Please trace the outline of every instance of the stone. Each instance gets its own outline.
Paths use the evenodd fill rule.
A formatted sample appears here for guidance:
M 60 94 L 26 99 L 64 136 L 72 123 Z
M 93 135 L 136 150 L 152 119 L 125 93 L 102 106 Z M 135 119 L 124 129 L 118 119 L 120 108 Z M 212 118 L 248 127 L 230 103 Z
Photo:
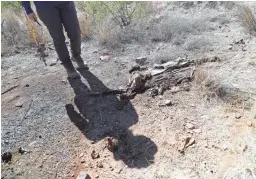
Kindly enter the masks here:
M 172 101 L 170 100 L 165 100 L 164 103 L 166 106 L 171 106 L 172 105 Z
M 201 129 L 195 129 L 193 130 L 195 133 L 199 133 L 198 134 L 202 132 Z
M 84 153 L 81 153 L 79 157 L 80 157 L 80 158 L 84 156 Z
M 18 100 L 20 101 L 16 102 L 15 107 L 17 107 L 21 108 L 23 105 L 23 101 L 22 100 Z
M 186 126 L 188 129 L 194 129 L 196 127 L 191 123 L 187 123 Z
M 240 119 L 242 117 L 241 114 L 237 113 L 236 113 L 235 117 L 236 119 Z
M 50 66 L 54 66 L 58 64 L 54 62 L 49 65 Z
M 228 146 L 225 144 L 223 144 L 222 148 L 225 152 L 227 150 Z
M 97 153 L 96 152 L 94 149 L 91 154 L 92 159 L 95 159 L 100 158 L 100 155 Z
M 83 171 L 81 172 L 80 172 L 76 179 L 90 179 L 90 176 L 86 173 L 88 172 Z
M 248 121 L 247 124 L 249 127 L 252 127 L 252 122 L 250 121 Z
M 83 159 L 82 158 L 81 163 L 85 163 L 85 159 Z
M 179 86 L 176 86 L 172 87 L 170 91 L 173 93 L 175 93 L 181 91 L 181 90 Z
M 98 163 L 97 166 L 99 168 L 103 168 L 103 164 L 102 163 Z
M 129 71 L 130 74 L 134 72 L 135 71 L 139 71 L 140 70 L 140 66 L 139 65 L 135 65 L 131 67 Z
M 104 56 L 100 56 L 100 60 L 107 60 L 111 57 L 107 55 L 106 55 Z
M 144 65 L 147 59 L 146 57 L 140 57 L 135 60 L 137 64 L 142 65 Z
M 170 100 L 166 100 L 162 102 L 159 102 L 158 105 L 160 107 L 166 106 L 170 106 L 173 105 L 172 101 Z

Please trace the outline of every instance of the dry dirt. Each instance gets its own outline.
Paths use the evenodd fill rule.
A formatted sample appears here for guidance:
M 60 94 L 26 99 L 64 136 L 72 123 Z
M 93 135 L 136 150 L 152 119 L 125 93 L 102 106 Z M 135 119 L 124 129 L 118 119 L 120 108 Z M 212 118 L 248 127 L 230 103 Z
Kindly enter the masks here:
M 2 178 L 27 178 L 76 178 L 81 171 L 86 171 L 91 178 L 114 179 L 142 179 L 173 178 L 178 179 L 221 178 L 225 179 L 232 178 L 256 178 L 256 105 L 254 101 L 256 92 L 256 37 L 251 36 L 240 24 L 235 17 L 238 9 L 235 3 L 203 3 L 177 2 L 159 4 L 159 11 L 156 20 L 174 15 L 192 18 L 187 24 L 195 23 L 199 30 L 165 43 L 157 42 L 145 45 L 135 44 L 125 44 L 123 50 L 113 50 L 100 47 L 95 41 L 83 42 L 83 58 L 89 65 L 91 71 L 80 71 L 81 80 L 68 80 L 65 72 L 59 60 L 56 65 L 46 67 L 34 54 L 34 49 L 12 56 L 2 57 L 1 75 L 2 79 L 1 152 L 12 152 L 13 157 L 11 163 L 1 163 Z M 127 103 L 122 109 L 118 108 L 120 101 L 116 95 L 96 96 L 90 96 L 89 92 L 100 92 L 109 89 L 117 89 L 125 86 L 130 76 L 128 72 L 131 66 L 135 64 L 135 59 L 141 56 L 147 57 L 146 65 L 150 66 L 164 59 L 172 60 L 179 56 L 192 60 L 216 56 L 221 60 L 203 63 L 198 69 L 205 70 L 210 80 L 216 81 L 225 91 L 224 95 L 220 97 L 206 95 L 210 91 L 202 91 L 202 84 L 195 80 L 191 82 L 191 87 L 189 91 L 166 91 L 162 96 L 150 97 L 150 90 L 138 95 Z M 109 151 L 107 147 L 107 137 L 118 139 L 118 150 L 114 152 Z M 189 136 L 195 142 L 181 153 L 180 150 Z M 54 63 L 57 59 L 55 51 L 50 51 L 47 60 L 48 64 Z M 110 54 L 110 59 L 100 60 L 100 56 L 107 50 Z M 177 23 L 177 31 L 181 31 L 188 26 Z M 158 105 L 169 99 L 173 105 L 164 106 Z M 239 101 L 233 101 L 233 95 L 240 96 Z M 27 151 L 21 155 L 18 151 L 19 147 Z M 248 2 L 248 7 L 255 8 L 255 3 Z M 237 44 L 242 38 L 245 43 Z M 13 87 L 13 89 L 3 94 L 7 90 Z M 199 28 L 201 24 L 205 29 Z M 93 150 L 96 154 L 92 157 Z

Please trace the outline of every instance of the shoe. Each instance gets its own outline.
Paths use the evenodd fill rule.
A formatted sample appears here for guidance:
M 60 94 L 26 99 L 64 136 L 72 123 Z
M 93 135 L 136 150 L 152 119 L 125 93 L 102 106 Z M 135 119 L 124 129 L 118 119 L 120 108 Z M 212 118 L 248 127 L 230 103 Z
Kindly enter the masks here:
M 85 64 L 84 63 L 84 62 L 80 56 L 76 58 L 74 57 L 72 57 L 72 61 L 76 62 L 78 66 L 78 69 L 84 69 L 88 70 L 90 68 Z
M 74 69 L 74 67 L 70 68 L 66 68 L 67 73 L 69 78 L 75 79 L 80 78 L 80 74 Z

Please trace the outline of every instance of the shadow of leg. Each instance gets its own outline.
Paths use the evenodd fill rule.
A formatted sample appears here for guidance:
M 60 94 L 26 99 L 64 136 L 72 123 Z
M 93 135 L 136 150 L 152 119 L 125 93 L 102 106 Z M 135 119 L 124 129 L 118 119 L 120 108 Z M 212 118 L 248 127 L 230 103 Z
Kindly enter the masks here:
M 73 105 L 72 104 L 69 104 L 65 105 L 66 110 L 69 117 L 72 123 L 73 122 L 81 132 L 82 130 L 83 132 L 83 130 L 86 126 L 87 121 L 86 123 L 86 121 L 82 115 L 76 112 Z

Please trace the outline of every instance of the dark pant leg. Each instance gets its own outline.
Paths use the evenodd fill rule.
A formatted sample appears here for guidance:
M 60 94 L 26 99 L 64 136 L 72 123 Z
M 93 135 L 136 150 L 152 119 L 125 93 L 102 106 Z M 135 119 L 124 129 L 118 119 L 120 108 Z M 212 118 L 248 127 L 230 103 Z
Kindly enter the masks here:
M 68 49 L 65 43 L 65 37 L 63 31 L 62 19 L 61 18 L 60 11 L 59 9 L 55 7 L 50 7 L 52 8 L 41 8 L 37 9 L 37 11 L 38 15 L 41 20 L 46 26 L 53 40 L 55 48 L 59 58 L 62 62 L 65 68 L 70 68 L 73 66 L 71 61 L 70 58 Z
M 74 57 L 79 57 L 81 54 L 81 34 L 80 27 L 74 2 L 70 2 L 70 3 L 60 6 L 59 5 L 61 19 L 68 36 L 70 40 L 71 48 L 71 52 Z

